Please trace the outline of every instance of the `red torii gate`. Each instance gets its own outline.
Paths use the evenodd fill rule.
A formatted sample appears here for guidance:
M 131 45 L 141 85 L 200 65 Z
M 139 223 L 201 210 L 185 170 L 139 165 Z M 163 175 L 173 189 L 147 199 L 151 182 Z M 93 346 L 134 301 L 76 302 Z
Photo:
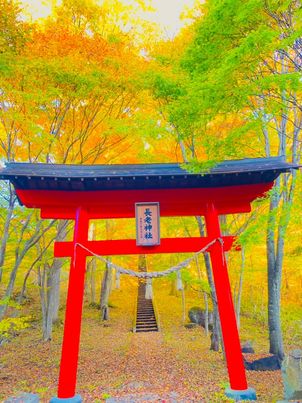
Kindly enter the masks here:
M 9 179 L 14 186 L 20 202 L 27 207 L 41 209 L 41 218 L 68 219 L 75 221 L 73 242 L 55 243 L 55 257 L 71 257 L 71 261 L 58 391 L 58 397 L 51 399 L 51 403 L 62 402 L 82 402 L 81 396 L 75 395 L 80 335 L 86 258 L 89 254 L 88 249 L 97 254 L 105 256 L 110 255 L 188 252 L 197 252 L 213 240 L 222 238 L 223 242 L 216 242 L 209 249 L 211 259 L 230 383 L 230 389 L 226 389 L 226 395 L 237 400 L 256 400 L 256 393 L 247 384 L 233 304 L 226 262 L 223 254 L 232 247 L 234 236 L 222 237 L 218 216 L 224 214 L 250 212 L 252 200 L 264 196 L 280 173 L 297 168 L 295 164 L 288 164 L 281 158 L 251 159 L 224 162 L 206 174 L 191 174 L 176 164 L 119 165 L 95 165 L 91 166 L 18 163 L 9 163 L 0 173 L 0 179 Z M 135 206 L 137 202 L 159 202 L 161 216 L 204 216 L 208 235 L 203 238 L 192 238 L 162 239 L 160 245 L 152 246 L 137 246 L 135 240 L 88 241 L 89 219 L 128 218 L 135 216 Z

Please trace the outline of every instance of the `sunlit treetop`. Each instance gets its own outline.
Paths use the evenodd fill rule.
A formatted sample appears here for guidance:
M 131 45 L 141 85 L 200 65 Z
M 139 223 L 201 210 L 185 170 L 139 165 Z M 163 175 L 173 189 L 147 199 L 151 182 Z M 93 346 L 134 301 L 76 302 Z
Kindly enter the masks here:
M 167 0 L 163 1 L 159 0 L 99 0 L 94 3 L 96 7 L 102 6 L 116 10 L 124 10 L 127 23 L 123 28 L 127 30 L 130 29 L 128 23 L 130 18 L 136 25 L 140 20 L 139 24 L 147 24 L 156 26 L 162 38 L 171 38 L 175 36 L 184 25 L 194 16 L 197 5 L 204 1 L 198 0 Z M 26 18 L 43 21 L 44 18 L 54 13 L 57 7 L 62 5 L 62 0 L 48 0 L 42 3 L 36 0 L 20 0 L 25 7 L 24 13 Z M 89 6 L 90 1 L 86 0 L 74 2 L 74 10 Z M 121 19 L 119 23 L 125 23 Z

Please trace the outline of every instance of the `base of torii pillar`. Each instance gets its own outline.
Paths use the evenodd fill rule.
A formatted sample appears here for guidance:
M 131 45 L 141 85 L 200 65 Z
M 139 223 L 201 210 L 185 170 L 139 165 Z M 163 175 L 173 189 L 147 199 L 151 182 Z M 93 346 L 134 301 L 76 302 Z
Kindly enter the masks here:
M 50 400 L 50 403 L 82 403 L 83 401 L 80 395 L 79 396 L 78 394 L 73 397 L 69 398 L 61 398 L 55 397 Z
M 244 400 L 251 401 L 255 401 L 257 400 L 256 393 L 255 389 L 251 388 L 249 388 L 245 390 L 239 391 L 241 390 L 233 390 L 229 388 L 228 387 L 225 391 L 225 395 L 230 398 L 235 400 L 236 401 L 240 401 Z

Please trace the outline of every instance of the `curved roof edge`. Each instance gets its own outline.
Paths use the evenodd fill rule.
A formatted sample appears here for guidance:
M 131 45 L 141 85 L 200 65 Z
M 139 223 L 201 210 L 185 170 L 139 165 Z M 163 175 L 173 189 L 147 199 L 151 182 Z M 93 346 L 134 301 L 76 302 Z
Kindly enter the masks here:
M 258 158 L 223 161 L 205 173 L 192 173 L 185 169 L 185 164 L 170 163 L 156 164 L 105 165 L 74 165 L 10 162 L 4 168 L 0 169 L 0 179 L 8 180 L 18 189 L 53 190 L 75 191 L 88 190 L 105 190 L 173 188 L 220 187 L 227 186 L 270 182 L 275 180 L 281 173 L 300 168 L 298 164 L 287 163 L 283 157 L 273 157 L 269 158 Z

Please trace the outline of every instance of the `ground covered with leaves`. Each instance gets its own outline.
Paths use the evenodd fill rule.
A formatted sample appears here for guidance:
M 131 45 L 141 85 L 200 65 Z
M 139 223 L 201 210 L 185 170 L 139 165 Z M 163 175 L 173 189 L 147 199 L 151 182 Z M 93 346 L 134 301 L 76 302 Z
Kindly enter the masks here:
M 123 289 L 113 291 L 111 299 L 110 319 L 107 323 L 99 321 L 99 310 L 85 305 L 84 310 L 78 375 L 77 392 L 88 402 L 138 401 L 181 402 L 227 402 L 223 392 L 228 382 L 228 378 L 222 353 L 209 351 L 209 339 L 201 328 L 187 329 L 183 326 L 180 296 L 170 295 L 163 282 L 158 284 L 155 291 L 160 320 L 161 331 L 157 333 L 145 333 L 137 334 L 132 332 L 135 303 L 135 283 Z M 51 397 L 56 395 L 63 328 L 62 324 L 56 327 L 51 342 L 42 342 L 38 321 L 33 327 L 25 330 L 17 337 L 1 347 L 0 374 L 0 398 L 3 402 L 8 396 L 16 396 L 22 392 L 39 393 L 42 402 L 48 402 Z M 280 371 L 264 372 L 247 371 L 249 385 L 257 390 L 258 402 L 274 402 L 282 398 L 282 384 Z M 265 343 L 255 341 L 256 353 L 253 358 L 258 358 L 265 353 Z M 188 296 L 186 303 L 188 308 L 196 303 L 196 297 Z

